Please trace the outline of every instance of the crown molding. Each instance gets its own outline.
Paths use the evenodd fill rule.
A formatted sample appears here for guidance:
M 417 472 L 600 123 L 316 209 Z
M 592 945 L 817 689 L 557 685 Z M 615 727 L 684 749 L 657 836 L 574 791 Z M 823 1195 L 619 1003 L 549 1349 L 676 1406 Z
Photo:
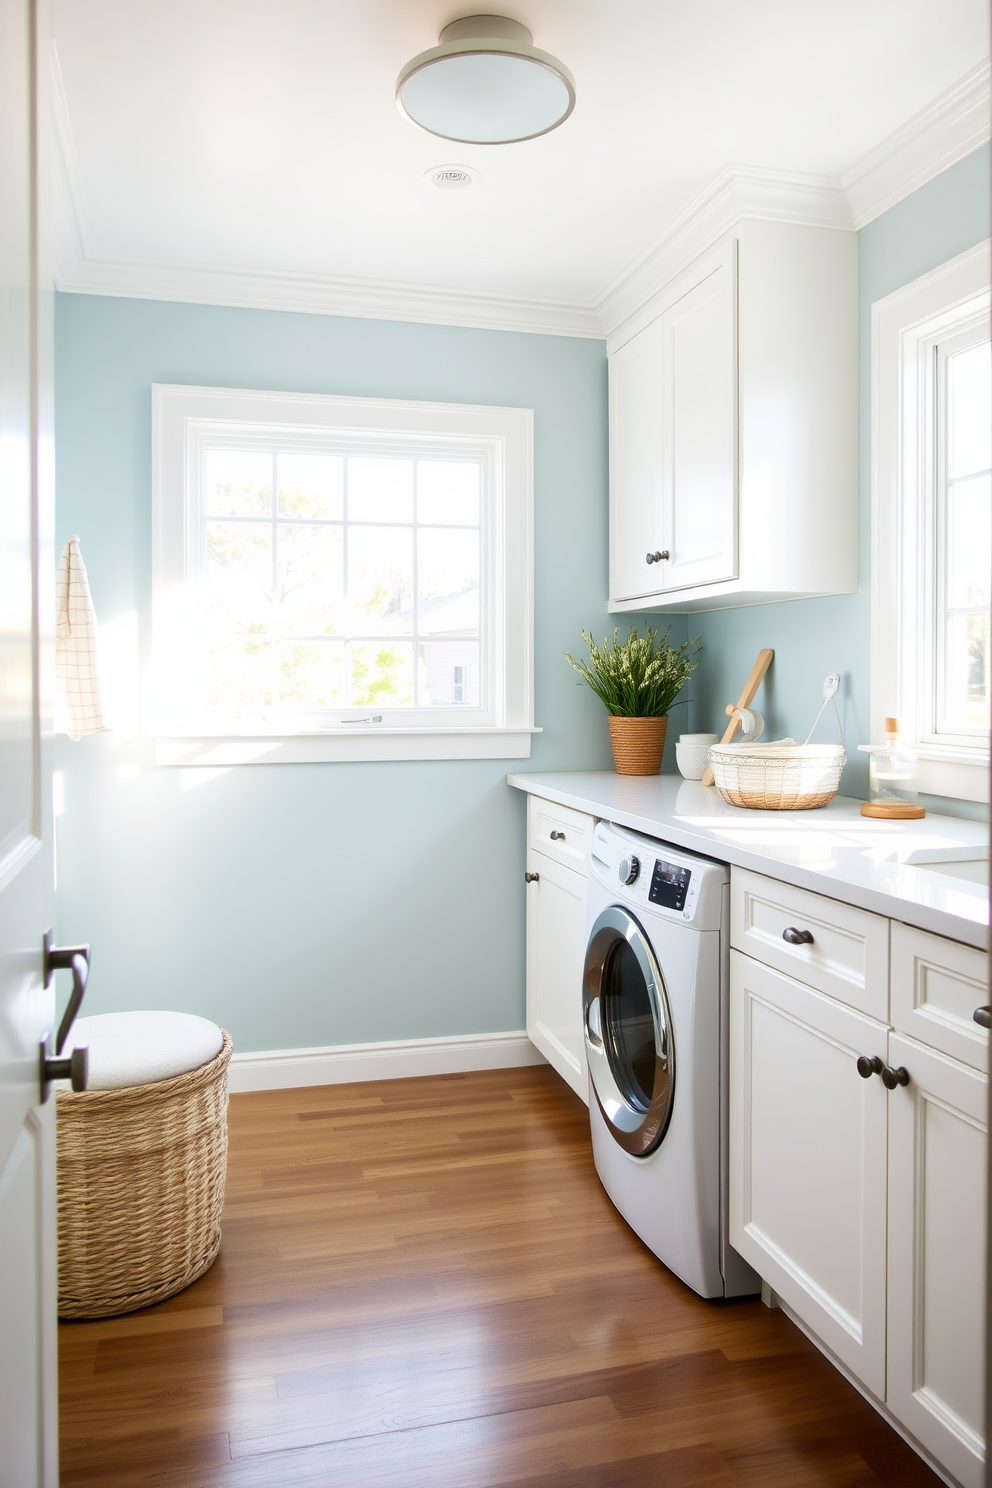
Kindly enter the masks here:
M 992 90 L 990 86 L 990 61 L 988 57 L 851 166 L 840 179 L 849 199 L 855 228 L 862 227 L 988 140 L 992 131 Z
M 731 164 L 721 169 L 685 205 L 665 229 L 621 270 L 602 290 L 594 305 L 606 335 L 610 335 L 630 316 L 742 217 L 754 217 L 852 231 L 854 226 L 847 197 L 839 181 L 824 177 L 789 173 Z
M 601 339 L 602 327 L 591 306 L 392 282 L 248 271 L 233 267 L 204 267 L 115 262 L 85 258 L 71 265 L 56 261 L 56 288 L 68 292 L 401 321 Z

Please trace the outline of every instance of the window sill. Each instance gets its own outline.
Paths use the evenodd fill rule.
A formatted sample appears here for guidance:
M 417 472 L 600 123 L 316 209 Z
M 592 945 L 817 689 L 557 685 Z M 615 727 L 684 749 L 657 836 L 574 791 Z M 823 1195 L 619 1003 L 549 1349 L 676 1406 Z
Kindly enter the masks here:
M 244 765 L 389 761 L 496 759 L 529 759 L 531 752 L 531 735 L 543 731 L 537 727 L 495 728 L 416 730 L 371 728 L 319 734 L 157 737 L 155 743 L 156 764 L 167 767 L 212 768 Z
M 975 802 L 990 802 L 990 780 L 988 760 L 963 759 L 948 752 L 929 750 L 924 746 L 918 746 L 918 788 L 924 794 Z

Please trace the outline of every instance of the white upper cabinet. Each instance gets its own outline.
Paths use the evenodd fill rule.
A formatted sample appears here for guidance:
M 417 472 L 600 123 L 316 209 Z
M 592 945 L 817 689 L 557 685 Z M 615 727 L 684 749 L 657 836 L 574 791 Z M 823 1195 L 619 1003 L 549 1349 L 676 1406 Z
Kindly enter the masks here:
M 857 584 L 857 245 L 853 231 L 744 218 L 616 330 L 610 339 L 610 610 L 704 609 L 855 590 Z

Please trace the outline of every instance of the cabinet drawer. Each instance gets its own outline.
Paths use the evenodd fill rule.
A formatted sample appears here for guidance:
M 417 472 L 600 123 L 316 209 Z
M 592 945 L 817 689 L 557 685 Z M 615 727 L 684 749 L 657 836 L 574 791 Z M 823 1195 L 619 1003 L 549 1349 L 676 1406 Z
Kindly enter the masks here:
M 889 925 L 888 919 L 744 870 L 733 870 L 731 880 L 731 945 L 749 956 L 884 1022 L 888 1021 Z M 792 930 L 811 938 L 797 943 L 783 937 Z
M 987 954 L 977 949 L 893 921 L 891 929 L 891 1021 L 896 1029 L 984 1073 L 988 1068 L 988 1033 L 973 1022 L 974 1009 L 989 1003 Z
M 554 804 L 535 796 L 528 796 L 528 850 L 540 852 L 565 866 L 587 873 L 594 818 L 569 808 Z

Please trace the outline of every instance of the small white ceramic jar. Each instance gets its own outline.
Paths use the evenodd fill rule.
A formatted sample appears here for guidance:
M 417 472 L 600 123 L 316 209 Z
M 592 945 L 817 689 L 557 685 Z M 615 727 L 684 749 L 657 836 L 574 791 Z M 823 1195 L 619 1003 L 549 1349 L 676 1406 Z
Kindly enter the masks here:
M 680 773 L 686 780 L 700 780 L 707 768 L 709 747 L 717 742 L 718 736 L 714 733 L 682 734 L 676 744 L 676 758 Z

